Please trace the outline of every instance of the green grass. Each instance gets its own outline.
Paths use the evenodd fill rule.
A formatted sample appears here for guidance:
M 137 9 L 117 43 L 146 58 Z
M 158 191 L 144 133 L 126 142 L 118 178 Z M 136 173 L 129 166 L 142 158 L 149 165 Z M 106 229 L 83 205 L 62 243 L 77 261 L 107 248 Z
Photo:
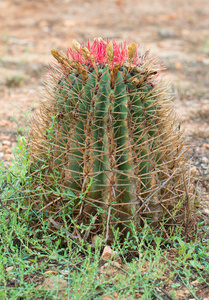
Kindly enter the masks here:
M 141 232 L 137 232 L 132 228 L 133 235 L 131 241 L 129 236 L 121 245 L 118 238 L 119 232 L 115 231 L 115 240 L 111 247 L 117 252 L 121 262 L 117 265 L 115 258 L 108 261 L 101 260 L 101 255 L 106 242 L 98 238 L 95 245 L 88 244 L 84 241 L 77 243 L 69 238 L 62 230 L 54 232 L 50 224 L 41 217 L 37 218 L 37 212 L 33 209 L 28 200 L 32 196 L 29 187 L 31 178 L 27 173 L 30 163 L 27 154 L 27 148 L 23 138 L 18 144 L 15 150 L 15 158 L 10 167 L 6 168 L 2 163 L 0 167 L 0 295 L 0 299 L 80 299 L 102 299 L 106 296 L 117 299 L 204 299 L 202 291 L 209 290 L 209 239 L 203 223 L 199 223 L 197 231 L 190 241 L 183 239 L 180 229 L 173 232 L 171 236 L 166 238 L 160 233 L 154 235 L 151 228 L 147 225 L 143 228 Z M 43 191 L 37 189 L 36 196 L 42 197 Z M 31 225 L 32 221 L 41 223 L 36 227 Z M 179 297 L 183 293 L 183 298 Z

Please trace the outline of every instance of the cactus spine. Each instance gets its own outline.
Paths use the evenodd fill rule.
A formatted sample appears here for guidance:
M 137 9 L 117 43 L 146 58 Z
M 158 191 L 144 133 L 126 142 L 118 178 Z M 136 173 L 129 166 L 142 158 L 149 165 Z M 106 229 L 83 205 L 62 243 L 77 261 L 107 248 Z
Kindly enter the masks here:
M 164 217 L 168 228 L 171 224 L 187 226 L 191 215 L 192 195 L 187 163 L 183 148 L 184 143 L 166 85 L 159 76 L 160 68 L 154 59 L 149 59 L 147 51 L 144 55 L 137 55 L 137 46 L 133 43 L 127 47 L 125 43 L 109 42 L 97 37 L 92 46 L 88 43 L 82 46 L 75 41 L 66 55 L 53 49 L 52 54 L 57 62 L 51 69 L 46 83 L 45 94 L 39 112 L 33 119 L 30 132 L 29 143 L 30 154 L 35 166 L 44 165 L 41 172 L 43 182 L 46 187 L 53 187 L 55 177 L 61 187 L 75 195 L 66 199 L 57 200 L 56 194 L 52 192 L 46 200 L 46 211 L 51 215 L 62 206 L 67 206 L 70 202 L 72 209 L 68 221 L 73 233 L 78 224 L 90 224 L 93 216 L 95 221 L 91 228 L 91 233 L 105 230 L 107 239 L 111 239 L 111 225 L 118 225 L 121 229 L 121 234 L 125 233 L 131 219 L 142 227 L 146 219 L 155 227 L 160 224 Z M 39 179 L 40 173 L 38 169 L 32 174 L 35 182 Z M 56 216 L 57 221 L 61 223 L 61 218 Z

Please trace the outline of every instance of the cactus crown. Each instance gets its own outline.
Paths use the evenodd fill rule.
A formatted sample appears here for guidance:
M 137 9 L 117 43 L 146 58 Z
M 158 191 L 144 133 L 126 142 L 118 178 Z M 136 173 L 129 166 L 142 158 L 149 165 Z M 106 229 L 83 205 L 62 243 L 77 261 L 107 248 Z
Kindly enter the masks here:
M 137 46 L 133 43 L 127 47 L 125 43 L 110 42 L 97 38 L 92 45 L 81 45 L 73 40 L 73 47 L 68 50 L 67 55 L 52 49 L 52 54 L 57 62 L 50 70 L 47 81 L 43 100 L 39 112 L 33 119 L 29 139 L 29 148 L 34 170 L 32 174 L 35 185 L 40 179 L 49 196 L 44 199 L 44 203 L 37 201 L 40 210 L 45 210 L 47 214 L 53 216 L 54 224 L 63 223 L 62 218 L 57 212 L 63 207 L 68 216 L 67 223 L 73 233 L 78 232 L 81 224 L 88 225 L 90 229 L 84 234 L 86 238 L 93 234 L 105 232 L 107 239 L 111 239 L 111 226 L 119 226 L 122 236 L 127 230 L 130 220 L 134 220 L 139 229 L 146 220 L 152 224 L 155 229 L 164 219 L 168 229 L 171 224 L 188 226 L 191 215 L 192 194 L 187 162 L 184 153 L 182 134 L 179 130 L 179 125 L 171 103 L 167 86 L 158 75 L 161 67 L 156 64 L 156 59 L 148 59 L 148 53 L 137 55 Z M 65 192 L 65 197 L 55 191 L 55 180 Z

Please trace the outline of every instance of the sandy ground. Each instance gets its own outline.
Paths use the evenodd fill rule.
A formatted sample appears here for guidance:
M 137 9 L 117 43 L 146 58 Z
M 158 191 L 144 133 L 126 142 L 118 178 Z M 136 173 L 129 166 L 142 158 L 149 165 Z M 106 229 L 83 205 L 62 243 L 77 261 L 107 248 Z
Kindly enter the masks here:
M 141 49 L 150 49 L 152 56 L 158 56 L 167 68 L 167 74 L 170 79 L 176 109 L 182 120 L 182 126 L 186 129 L 185 133 L 189 140 L 191 157 L 193 157 L 194 170 L 200 179 L 204 195 L 204 199 L 208 199 L 209 167 L 209 35 L 209 0 L 143 0 L 111 0 L 107 1 L 101 0 L 78 1 L 64 0 L 35 0 L 0 0 L 0 160 L 7 164 L 13 155 L 11 152 L 19 135 L 26 126 L 26 118 L 29 108 L 33 110 L 38 108 L 39 93 L 48 65 L 52 59 L 50 52 L 52 48 L 65 50 L 72 44 L 72 39 L 76 39 L 80 42 L 94 39 L 99 36 L 120 41 L 134 42 L 141 45 Z

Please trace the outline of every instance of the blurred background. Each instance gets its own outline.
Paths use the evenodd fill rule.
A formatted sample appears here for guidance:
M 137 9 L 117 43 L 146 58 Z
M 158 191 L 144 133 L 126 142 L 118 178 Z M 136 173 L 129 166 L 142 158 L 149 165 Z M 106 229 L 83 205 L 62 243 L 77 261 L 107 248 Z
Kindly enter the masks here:
M 39 93 L 48 65 L 52 60 L 50 50 L 54 49 L 66 51 L 71 45 L 73 38 L 79 42 L 92 41 L 96 37 L 101 37 L 140 44 L 142 50 L 150 50 L 150 56 L 159 56 L 159 61 L 164 63 L 167 68 L 166 72 L 170 80 L 176 109 L 182 120 L 182 125 L 186 130 L 186 134 L 189 138 L 188 142 L 191 146 L 190 150 L 194 165 L 194 172 L 201 175 L 203 188 L 207 189 L 209 178 L 209 53 L 209 0 L 107 0 L 73 0 L 0 0 L 0 160 L 7 164 L 13 155 L 11 152 L 17 139 L 17 135 L 21 134 L 26 122 L 25 115 L 30 107 L 34 111 L 38 108 Z

